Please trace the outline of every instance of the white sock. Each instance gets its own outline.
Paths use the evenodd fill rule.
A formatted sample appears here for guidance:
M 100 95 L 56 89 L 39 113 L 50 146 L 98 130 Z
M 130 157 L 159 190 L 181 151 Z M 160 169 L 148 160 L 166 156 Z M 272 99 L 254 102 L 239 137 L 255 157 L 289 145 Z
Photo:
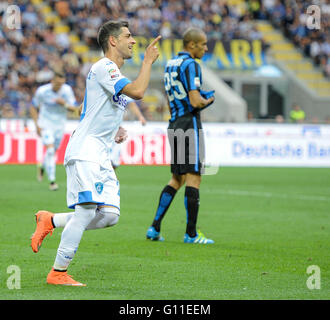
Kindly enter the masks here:
M 84 231 L 89 224 L 95 216 L 97 205 L 76 205 L 74 214 L 65 226 L 61 236 L 61 241 L 57 251 L 57 253 L 54 264 L 54 270 L 66 270 L 73 258 L 77 250 L 82 237 Z
M 49 181 L 55 181 L 56 168 L 56 164 L 55 149 L 54 147 L 49 147 L 51 148 L 47 148 L 44 159 L 43 166 L 47 174 Z
M 104 228 L 108 227 L 113 226 L 118 222 L 120 215 L 119 209 L 114 207 L 101 207 L 96 210 L 96 212 L 95 216 L 93 219 L 86 228 L 86 230 L 90 230 L 95 229 Z
M 89 230 L 103 228 L 113 226 L 118 222 L 120 215 L 119 209 L 112 207 L 101 207 L 96 210 L 95 216 L 86 228 L 86 230 Z M 64 213 L 58 213 L 54 214 L 53 219 L 53 223 L 56 228 L 64 228 L 69 221 L 73 216 L 75 212 L 68 212 Z
M 60 228 L 60 227 L 64 228 L 69 220 L 71 219 L 74 214 L 74 212 L 67 212 L 65 213 L 58 213 L 54 214 L 53 219 L 53 223 L 56 228 Z

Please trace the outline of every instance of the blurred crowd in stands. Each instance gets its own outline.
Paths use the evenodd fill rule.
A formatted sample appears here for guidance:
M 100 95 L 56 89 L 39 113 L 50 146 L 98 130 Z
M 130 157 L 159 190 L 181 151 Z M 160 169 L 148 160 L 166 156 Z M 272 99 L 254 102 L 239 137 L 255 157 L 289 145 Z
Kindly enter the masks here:
M 256 19 L 270 19 L 279 27 L 308 55 L 314 58 L 316 63 L 322 66 L 329 77 L 330 61 L 329 20 L 326 21 L 327 31 L 311 31 L 304 27 L 304 10 L 311 1 L 249 0 L 245 1 L 233 0 L 164 0 L 81 0 L 61 1 L 50 0 L 42 2 L 51 6 L 52 10 L 58 14 L 63 22 L 92 50 L 97 48 L 96 36 L 99 25 L 110 19 L 124 19 L 129 21 L 132 34 L 138 36 L 153 37 L 159 34 L 164 38 L 180 38 L 184 30 L 191 25 L 204 29 L 209 39 L 226 40 L 241 38 L 250 40 L 261 39 L 262 36 L 252 22 Z M 85 77 L 91 65 L 85 62 L 73 51 L 68 34 L 56 33 L 52 25 L 46 23 L 43 16 L 29 0 L 10 0 L 0 2 L 0 104 L 2 117 L 28 116 L 28 111 L 33 93 L 38 86 L 51 80 L 53 69 L 65 67 L 68 82 L 74 89 L 77 101 L 81 103 L 84 95 Z M 19 6 L 21 14 L 21 29 L 9 29 L 6 24 L 6 9 L 10 4 Z M 161 115 L 156 115 L 158 109 L 164 111 L 164 107 L 156 108 L 154 113 L 146 111 L 147 120 L 165 120 Z M 324 5 L 324 10 L 329 10 L 329 6 Z
M 137 36 L 142 36 L 155 37 L 160 34 L 165 38 L 180 38 L 185 30 L 190 26 L 196 26 L 204 30 L 207 34 L 209 39 L 214 39 L 218 40 L 238 38 L 255 39 L 260 39 L 261 35 L 251 22 L 251 19 L 260 17 L 261 12 L 259 0 L 241 1 L 188 0 L 179 1 L 171 0 L 164 1 L 158 0 L 110 0 L 106 1 L 78 0 L 72 0 L 68 6 L 67 11 L 63 8 L 62 17 L 66 19 L 72 30 L 76 31 L 84 40 L 92 46 L 98 46 L 95 41 L 97 30 L 101 23 L 109 19 L 125 19 L 129 21 L 131 32 Z M 242 5 L 227 5 L 228 2 L 240 4 Z
M 306 56 L 312 58 L 315 65 L 321 67 L 323 72 L 326 77 L 330 78 L 330 2 L 327 0 L 311 1 L 304 1 L 288 0 L 284 1 L 276 0 L 264 0 L 264 5 L 269 18 L 276 27 L 281 28 L 287 38 L 289 38 L 295 45 L 299 47 Z M 317 27 L 317 21 L 310 19 L 307 10 L 310 5 L 317 5 L 319 11 L 312 10 L 316 17 L 320 13 L 319 30 Z M 314 28 L 308 27 L 307 18 L 316 27 Z

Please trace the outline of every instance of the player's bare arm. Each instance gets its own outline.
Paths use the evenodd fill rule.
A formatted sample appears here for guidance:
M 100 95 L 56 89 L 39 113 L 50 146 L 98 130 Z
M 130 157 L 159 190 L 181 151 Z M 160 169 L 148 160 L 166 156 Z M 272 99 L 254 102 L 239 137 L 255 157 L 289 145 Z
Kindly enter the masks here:
M 33 119 L 36 129 L 38 135 L 41 136 L 41 130 L 39 126 L 38 125 L 38 112 L 37 108 L 33 107 L 30 107 L 30 114 L 32 119 Z
M 75 112 L 77 109 L 77 107 L 75 106 L 70 105 L 67 103 L 66 102 L 63 98 L 58 98 L 54 101 L 58 104 L 62 105 L 63 107 L 69 111 Z
M 144 127 L 144 124 L 145 126 L 147 122 L 140 110 L 136 103 L 134 101 L 130 103 L 129 104 L 128 106 L 130 109 L 138 119 Z
M 191 105 L 195 108 L 202 108 L 208 105 L 213 102 L 215 98 L 213 97 L 206 99 L 201 96 L 199 91 L 197 90 L 190 90 L 188 94 Z
M 153 40 L 147 48 L 145 52 L 144 59 L 138 77 L 132 82 L 128 84 L 123 88 L 122 93 L 136 100 L 142 99 L 146 90 L 148 87 L 149 83 L 152 64 L 156 61 L 159 55 L 159 51 L 156 45 L 161 38 L 161 36 L 159 36 Z

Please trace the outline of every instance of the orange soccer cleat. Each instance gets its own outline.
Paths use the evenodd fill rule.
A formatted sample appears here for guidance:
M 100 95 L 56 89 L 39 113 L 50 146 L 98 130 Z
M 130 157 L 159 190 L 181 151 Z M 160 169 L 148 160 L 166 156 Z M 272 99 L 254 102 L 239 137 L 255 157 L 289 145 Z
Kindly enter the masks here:
M 52 218 L 54 215 L 53 213 L 46 211 L 39 211 L 39 212 L 35 214 L 37 226 L 35 231 L 31 238 L 31 244 L 32 250 L 36 253 L 38 252 L 41 246 L 42 242 L 49 232 L 50 233 L 52 234 L 54 227 L 52 222 Z
M 55 271 L 53 267 L 52 269 L 47 276 L 47 283 L 49 284 L 56 285 L 75 286 L 86 286 L 86 284 L 83 284 L 74 280 L 71 276 L 67 274 L 67 271 Z

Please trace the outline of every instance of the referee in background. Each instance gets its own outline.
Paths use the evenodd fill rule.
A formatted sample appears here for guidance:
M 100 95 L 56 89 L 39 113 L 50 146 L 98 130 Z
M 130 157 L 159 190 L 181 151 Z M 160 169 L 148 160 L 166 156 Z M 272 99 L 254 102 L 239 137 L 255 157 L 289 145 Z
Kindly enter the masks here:
M 186 232 L 184 236 L 184 243 L 212 244 L 214 241 L 205 237 L 201 232 L 196 230 L 197 221 L 199 206 L 199 191 L 204 159 L 204 143 L 202 132 L 202 126 L 200 116 L 200 111 L 210 105 L 214 102 L 214 91 L 206 92 L 201 90 L 202 80 L 201 68 L 195 59 L 201 59 L 207 50 L 207 36 L 203 31 L 197 28 L 190 28 L 183 34 L 183 46 L 184 50 L 167 62 L 164 75 L 164 82 L 171 113 L 168 130 L 168 137 L 171 148 L 171 170 L 172 176 L 169 182 L 164 188 L 161 193 L 157 210 L 152 224 L 147 231 L 146 238 L 151 240 L 160 241 L 165 241 L 160 233 L 161 223 L 177 191 L 186 183 L 185 191 L 184 204 L 186 209 L 187 219 Z

